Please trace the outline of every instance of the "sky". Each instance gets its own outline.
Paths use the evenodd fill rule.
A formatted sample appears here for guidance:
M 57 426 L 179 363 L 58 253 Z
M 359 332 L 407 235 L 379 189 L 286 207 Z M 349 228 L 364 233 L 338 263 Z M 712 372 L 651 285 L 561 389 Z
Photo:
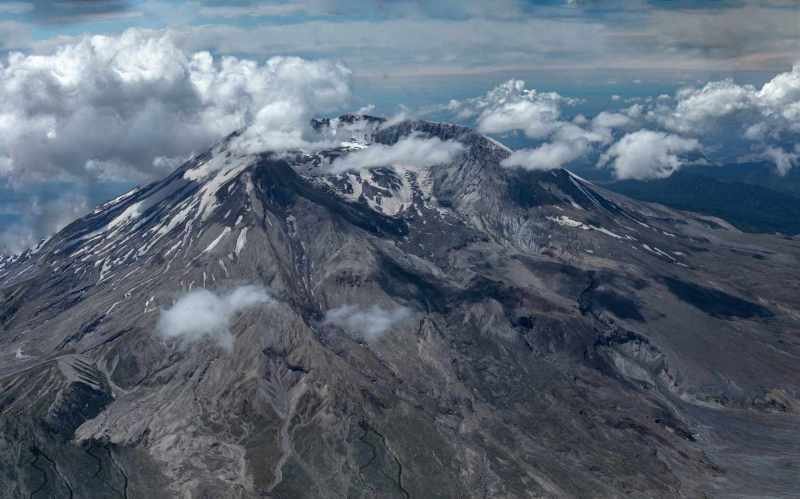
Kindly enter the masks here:
M 695 161 L 722 163 L 758 158 L 772 163 L 778 176 L 794 168 L 800 155 L 795 143 L 800 126 L 800 6 L 793 0 L 720 0 L 712 2 L 673 0 L 437 0 L 308 0 L 277 2 L 134 0 L 22 0 L 0 2 L 0 252 L 17 252 L 39 241 L 99 203 L 137 185 L 155 180 L 236 129 L 243 129 L 249 152 L 319 146 L 307 122 L 313 117 L 360 110 L 387 116 L 403 116 L 452 121 L 479 128 L 518 149 L 504 164 L 511 169 L 592 168 L 612 178 L 661 179 Z M 453 144 L 416 144 L 434 153 Z M 399 151 L 382 151 L 397 160 Z

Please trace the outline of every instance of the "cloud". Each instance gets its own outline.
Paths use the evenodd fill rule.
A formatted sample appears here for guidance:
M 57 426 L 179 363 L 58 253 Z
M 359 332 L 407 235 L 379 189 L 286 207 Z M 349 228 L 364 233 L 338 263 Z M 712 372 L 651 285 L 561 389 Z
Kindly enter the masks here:
M 767 147 L 765 151 L 765 156 L 774 163 L 778 174 L 782 176 L 789 172 L 789 170 L 795 166 L 798 160 L 799 155 L 796 152 L 792 153 L 786 151 L 781 148 L 773 147 Z M 798 149 L 796 145 L 795 152 Z
M 676 104 L 674 108 L 666 107 L 656 108 L 655 115 L 667 129 L 683 133 L 703 133 L 717 128 L 723 119 L 735 117 L 735 115 L 756 111 L 757 106 L 756 97 L 756 90 L 751 85 L 742 86 L 735 84 L 732 80 L 713 81 L 698 89 L 691 88 L 683 89 L 676 94 Z
M 632 119 L 628 115 L 612 112 L 602 111 L 592 119 L 592 125 L 595 130 L 599 132 L 620 128 L 628 126 L 632 123 Z
M 381 18 L 439 18 L 443 19 L 494 18 L 511 18 L 518 17 L 524 14 L 524 3 L 520 0 L 497 0 L 490 5 L 480 0 L 440 0 L 436 2 L 421 2 L 417 0 L 394 0 L 389 2 L 370 0 L 305 0 L 302 4 L 307 12 L 314 15 L 346 15 L 356 12 L 365 16 Z
M 31 18 L 43 24 L 112 21 L 108 26 L 85 26 L 91 30 L 159 24 L 170 26 L 189 50 L 213 50 L 217 53 L 264 57 L 290 53 L 315 58 L 334 58 L 371 75 L 398 74 L 486 72 L 504 70 L 583 69 L 632 68 L 717 70 L 764 69 L 792 63 L 796 58 L 796 9 L 791 3 L 779 8 L 775 2 L 742 1 L 738 6 L 721 9 L 699 1 L 705 8 L 666 8 L 666 3 L 652 4 L 642 0 L 615 0 L 619 8 L 603 9 L 584 1 L 586 8 L 565 8 L 565 2 L 533 2 L 521 0 L 424 2 L 416 0 L 310 0 L 263 2 L 245 2 L 141 0 L 127 2 L 120 0 L 64 1 L 35 0 L 36 7 Z
M 68 192 L 58 195 L 50 193 L 24 193 L 19 196 L 11 196 L 5 191 L 5 199 L 0 200 L 0 217 L 6 215 L 14 217 L 14 222 L 4 227 L 0 227 L 0 254 L 15 254 L 33 246 L 44 238 L 56 232 L 89 211 L 90 207 L 87 199 L 80 192 Z
M 10 1 L 0 4 L 0 15 L 6 14 L 17 15 L 23 14 L 32 11 L 34 7 L 33 3 L 13 1 Z
M 520 167 L 531 170 L 547 170 L 559 168 L 588 154 L 598 145 L 606 145 L 613 140 L 613 129 L 609 126 L 620 126 L 628 123 L 611 118 L 602 118 L 602 114 L 610 114 L 601 112 L 600 121 L 596 118 L 590 121 L 581 119 L 576 121 L 584 126 L 572 122 L 558 122 L 555 127 L 555 132 L 551 135 L 552 142 L 544 143 L 534 149 L 523 149 L 515 151 L 507 158 L 502 161 L 501 165 L 507 167 Z
M 730 79 L 709 82 L 699 87 L 687 87 L 676 92 L 674 97 L 662 96 L 642 103 L 638 103 L 623 111 L 632 121 L 628 127 L 659 128 L 666 132 L 696 138 L 704 144 L 706 156 L 720 163 L 732 162 L 745 157 L 760 156 L 769 158 L 775 162 L 780 173 L 793 164 L 791 153 L 778 154 L 786 145 L 796 142 L 800 133 L 800 63 L 788 71 L 779 73 L 760 87 L 747 84 L 740 84 Z
M 534 89 L 526 89 L 524 81 L 512 79 L 492 89 L 483 96 L 460 101 L 452 99 L 446 109 L 460 119 L 475 119 L 479 132 L 491 134 L 501 134 L 518 130 L 531 138 L 543 138 L 554 132 L 560 122 L 560 106 L 565 103 L 573 103 L 573 100 L 567 99 L 554 92 L 538 92 Z
M 230 326 L 236 314 L 246 309 L 262 305 L 275 303 L 265 288 L 252 285 L 245 285 L 219 294 L 206 289 L 193 290 L 179 298 L 170 308 L 162 309 L 156 328 L 157 333 L 166 338 L 175 338 L 188 342 L 197 341 L 206 338 L 215 339 L 224 349 L 232 350 L 234 339 L 230 331 Z
M 587 148 L 563 142 L 556 142 L 554 143 L 547 143 L 529 151 L 528 149 L 515 151 L 501 162 L 501 165 L 507 167 L 521 167 L 530 170 L 547 170 L 559 168 L 583 155 Z
M 676 93 L 674 106 L 659 104 L 650 110 L 650 116 L 671 130 L 683 133 L 702 134 L 714 131 L 727 134 L 732 131 L 750 140 L 760 140 L 769 136 L 775 137 L 791 133 L 800 133 L 800 63 L 789 71 L 778 74 L 763 85 L 760 89 L 752 85 L 740 85 L 729 79 L 710 82 L 699 88 L 685 88 Z
M 503 165 L 531 169 L 547 169 L 558 168 L 596 151 L 602 151 L 619 137 L 620 131 L 628 134 L 602 153 L 599 165 L 611 164 L 618 178 L 659 178 L 668 176 L 683 165 L 682 155 L 702 149 L 708 159 L 725 163 L 748 157 L 762 157 L 774 163 L 779 174 L 784 174 L 795 165 L 800 157 L 786 145 L 796 143 L 800 129 L 800 63 L 789 71 L 778 74 L 759 88 L 753 85 L 739 84 L 730 79 L 710 82 L 700 87 L 681 88 L 674 96 L 661 95 L 638 102 L 618 112 L 603 111 L 591 119 L 579 115 L 569 122 L 560 117 L 560 107 L 572 100 L 559 95 L 549 95 L 526 89 L 521 81 L 511 80 L 489 92 L 482 98 L 451 102 L 446 109 L 477 122 L 480 129 L 493 132 L 523 131 L 527 137 L 541 141 L 536 147 L 516 151 L 503 161 Z
M 526 89 L 523 80 L 510 80 L 491 90 L 481 97 L 460 101 L 452 100 L 445 109 L 459 118 L 475 120 L 478 128 L 482 133 L 499 134 L 515 131 L 522 131 L 526 137 L 536 140 L 550 140 L 534 148 L 518 150 L 502 161 L 502 165 L 508 167 L 520 167 L 532 170 L 547 170 L 561 167 L 587 154 L 596 146 L 610 143 L 613 139 L 613 130 L 630 126 L 632 122 L 631 118 L 620 113 L 602 112 L 591 120 L 579 114 L 571 122 L 561 118 L 561 105 L 574 105 L 578 100 L 565 97 L 553 92 L 542 93 L 532 89 Z
M 655 9 L 648 13 L 647 36 L 636 37 L 642 49 L 656 51 L 667 54 L 672 52 L 697 62 L 706 59 L 711 64 L 726 60 L 739 66 L 749 66 L 792 63 L 796 55 L 797 21 L 796 3 L 786 3 L 782 7 L 776 2 L 745 0 L 727 8 L 718 8 L 717 2 L 694 2 L 696 8 Z
M 29 7 L 24 13 L 29 14 L 31 19 L 37 23 L 49 25 L 99 22 L 137 18 L 142 16 L 143 12 L 134 9 L 132 3 L 127 0 L 61 0 L 57 1 L 47 0 L 30 0 Z
M 648 130 L 640 130 L 626 135 L 607 150 L 600 159 L 599 164 L 604 165 L 610 163 L 614 169 L 616 177 L 622 179 L 648 179 L 668 177 L 682 166 L 683 162 L 680 155 L 701 149 L 700 143 L 695 139 L 685 138 L 672 134 Z
M 352 305 L 344 305 L 327 311 L 323 324 L 337 326 L 356 338 L 368 341 L 377 339 L 390 329 L 411 317 L 413 312 L 405 307 L 398 307 L 387 310 L 378 305 L 373 305 L 368 308 Z
M 207 149 L 212 143 L 235 130 L 248 127 L 239 144 L 249 152 L 301 146 L 314 138 L 308 122 L 314 114 L 340 108 L 350 96 L 349 70 L 336 63 L 275 56 L 263 63 L 232 57 L 215 58 L 207 52 L 186 53 L 175 44 L 171 35 L 130 29 L 117 37 L 101 36 L 86 37 L 46 55 L 11 54 L 0 68 L 0 159 L 5 176 L 15 183 L 52 178 L 94 180 L 102 179 L 151 180 L 165 174 L 156 158 L 184 157 Z
M 448 163 L 458 154 L 464 150 L 463 144 L 451 140 L 443 141 L 437 137 L 427 138 L 414 135 L 402 138 L 392 145 L 378 144 L 373 144 L 363 149 L 352 152 L 338 158 L 331 163 L 329 171 L 333 173 L 339 173 L 350 170 L 359 170 L 382 166 L 389 166 L 394 164 L 419 167 L 427 167 Z
M 216 50 L 222 53 L 267 56 L 285 53 L 304 54 L 309 57 L 334 58 L 360 70 L 361 75 L 382 76 L 387 73 L 405 76 L 423 74 L 450 74 L 498 69 L 535 68 L 554 62 L 551 54 L 569 52 L 574 59 L 591 60 L 592 55 L 598 56 L 605 29 L 596 23 L 528 17 L 498 19 L 494 16 L 476 17 L 468 14 L 460 18 L 433 17 L 424 11 L 420 16 L 399 15 L 371 17 L 365 10 L 342 11 L 337 9 L 334 15 L 304 18 L 298 22 L 284 23 L 263 23 L 253 27 L 218 23 L 189 26 L 175 26 L 172 30 L 181 44 L 194 50 Z M 585 28 L 579 41 L 570 30 Z M 397 6 L 396 2 L 379 2 L 384 6 Z M 503 10 L 483 7 L 496 13 Z
M 15 21 L 0 21 L 0 51 L 6 50 L 19 49 L 25 47 L 30 43 L 31 37 L 31 31 L 29 26 Z
M 700 1 L 706 8 L 665 8 L 667 4 L 649 4 L 643 0 L 622 0 L 611 2 L 620 8 L 604 9 L 586 2 L 587 8 L 565 8 L 564 3 L 509 0 L 490 2 L 449 0 L 444 2 L 351 0 L 308 0 L 293 2 L 241 2 L 187 9 L 178 19 L 168 23 L 193 50 L 218 50 L 222 53 L 267 56 L 289 53 L 343 60 L 361 73 L 374 76 L 397 75 L 480 73 L 519 70 L 623 68 L 627 69 L 708 70 L 770 69 L 791 63 L 797 58 L 795 7 L 776 8 L 773 2 L 742 1 L 740 6 L 719 9 Z M 173 19 L 174 2 L 145 2 L 164 5 L 156 17 Z M 207 8 L 219 9 L 213 23 L 203 14 Z M 270 16 L 268 22 L 252 23 L 252 16 Z
M 203 151 L 234 130 L 245 129 L 234 144 L 249 153 L 308 146 L 319 138 L 309 125 L 312 116 L 342 107 L 350 95 L 350 71 L 338 63 L 326 61 L 310 61 L 295 57 L 273 57 L 262 63 L 234 57 L 214 57 L 206 52 L 189 53 L 179 47 L 169 33 L 131 29 L 117 36 L 86 36 L 41 54 L 12 53 L 0 63 L 0 186 L 12 186 L 15 192 L 28 194 L 30 206 L 2 207 L 8 215 L 0 219 L 0 245 L 4 251 L 19 251 L 64 224 L 63 215 L 75 216 L 85 213 L 87 199 L 95 200 L 99 185 L 116 185 L 119 189 L 161 178 L 186 158 Z M 87 195 L 58 211 L 46 207 L 56 204 L 41 195 L 57 182 Z M 3 41 L 3 30 L 10 23 L 0 23 L 0 45 Z

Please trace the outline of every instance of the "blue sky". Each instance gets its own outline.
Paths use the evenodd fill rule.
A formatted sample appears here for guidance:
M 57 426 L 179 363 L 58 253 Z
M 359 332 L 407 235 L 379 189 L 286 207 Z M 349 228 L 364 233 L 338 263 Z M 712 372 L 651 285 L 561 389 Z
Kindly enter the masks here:
M 372 106 L 374 113 L 392 115 L 399 112 L 478 126 L 501 108 L 487 93 L 513 79 L 527 82 L 513 96 L 530 116 L 551 105 L 558 116 L 545 125 L 546 135 L 531 134 L 529 125 L 517 120 L 497 135 L 534 155 L 520 159 L 520 167 L 543 167 L 535 148 L 548 143 L 547 152 L 572 150 L 551 166 L 570 166 L 563 161 L 606 161 L 612 174 L 651 175 L 664 169 L 644 168 L 643 158 L 632 158 L 622 146 L 647 139 L 670 165 L 679 149 L 713 156 L 727 147 L 703 140 L 728 126 L 747 139 L 735 154 L 773 158 L 783 169 L 792 167 L 800 155 L 785 143 L 794 133 L 794 104 L 795 64 L 800 58 L 800 10 L 794 0 L 723 0 L 711 2 L 675 0 L 438 0 L 292 0 L 275 2 L 146 0 L 23 0 L 0 2 L 0 198 L 0 246 L 15 251 L 48 234 L 98 202 L 130 186 L 155 179 L 183 157 L 209 145 L 232 126 L 251 126 L 264 105 L 284 97 L 303 108 L 293 119 L 302 120 L 315 113 L 330 114 Z M 305 62 L 291 70 L 272 67 L 276 56 L 299 56 Z M 618 128 L 601 126 L 592 119 L 602 113 Z M 643 129 L 658 135 L 639 134 L 619 145 L 614 142 Z M 459 116 L 451 112 L 450 101 L 461 102 Z M 702 115 L 687 113 L 685 104 L 704 110 Z M 556 92 L 560 99 L 541 98 L 548 92 Z

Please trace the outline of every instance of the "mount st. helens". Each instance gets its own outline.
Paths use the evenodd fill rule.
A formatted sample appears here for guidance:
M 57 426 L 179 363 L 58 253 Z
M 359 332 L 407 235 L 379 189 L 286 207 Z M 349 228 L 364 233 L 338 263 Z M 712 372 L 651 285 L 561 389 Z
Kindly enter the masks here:
M 338 145 L 316 152 L 244 154 L 236 146 L 236 133 L 163 179 L 106 203 L 30 251 L 0 262 L 0 497 L 558 497 L 790 495 L 800 489 L 800 405 L 798 240 L 742 233 L 721 220 L 636 202 L 603 190 L 566 171 L 532 172 L 500 167 L 510 149 L 465 127 L 418 121 L 389 124 L 378 118 L 349 115 L 313 124 Z M 211 340 L 187 343 L 157 335 L 159 313 L 190 289 L 228 290 L 243 284 L 265 285 L 274 299 L 235 316 L 230 350 Z M 465 147 L 452 162 L 427 168 L 398 165 L 336 174 L 328 173 L 331 160 L 376 143 L 391 145 L 410 135 L 460 141 Z M 325 319 L 327 312 L 342 306 L 375 307 L 411 313 L 379 337 L 363 341 Z

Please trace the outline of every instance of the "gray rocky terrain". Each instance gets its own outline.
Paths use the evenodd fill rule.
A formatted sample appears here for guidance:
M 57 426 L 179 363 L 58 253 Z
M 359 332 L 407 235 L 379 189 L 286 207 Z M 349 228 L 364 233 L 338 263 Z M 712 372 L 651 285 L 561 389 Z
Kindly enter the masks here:
M 509 149 L 465 127 L 418 121 L 387 124 L 376 118 L 349 115 L 314 123 L 342 144 L 321 151 L 247 155 L 231 147 L 234 135 L 157 182 L 110 201 L 25 254 L 0 259 L 0 497 L 151 498 L 167 497 L 376 498 L 676 497 L 798 497 L 800 485 L 800 240 L 780 236 L 745 234 L 720 220 L 627 200 L 562 170 L 531 172 L 500 167 Z M 212 334 L 193 340 L 159 333 L 159 320 L 186 292 L 205 288 L 219 295 L 247 285 L 263 287 L 269 298 L 231 313 L 229 343 Z M 466 147 L 452 162 L 429 168 L 394 166 L 334 174 L 325 169 L 330 160 L 373 143 L 392 144 L 410 134 L 459 141 Z

